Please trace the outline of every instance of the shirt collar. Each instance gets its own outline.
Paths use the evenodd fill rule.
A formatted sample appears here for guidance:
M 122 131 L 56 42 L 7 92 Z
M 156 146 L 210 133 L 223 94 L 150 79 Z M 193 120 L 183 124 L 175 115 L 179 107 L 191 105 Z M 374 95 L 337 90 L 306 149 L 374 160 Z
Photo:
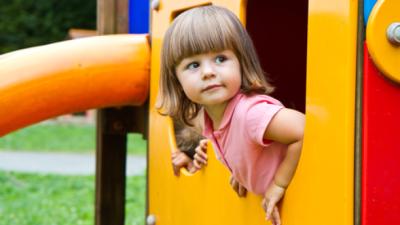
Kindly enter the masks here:
M 244 94 L 240 92 L 239 92 L 230 100 L 225 109 L 221 123 L 219 128 L 217 129 L 219 130 L 223 130 L 230 122 L 236 107 L 236 106 Z M 205 126 L 204 133 L 205 135 L 210 134 L 213 132 L 213 124 L 211 119 L 205 110 L 204 111 L 204 122 Z

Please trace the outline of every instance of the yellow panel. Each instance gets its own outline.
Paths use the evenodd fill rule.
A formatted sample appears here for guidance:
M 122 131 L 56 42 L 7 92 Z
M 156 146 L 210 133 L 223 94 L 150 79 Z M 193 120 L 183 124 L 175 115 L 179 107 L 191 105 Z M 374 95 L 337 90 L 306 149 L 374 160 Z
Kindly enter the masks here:
M 348 225 L 353 223 L 353 166 L 355 74 L 357 4 L 355 0 L 330 1 L 310 0 L 309 15 L 309 35 L 307 80 L 307 119 L 305 143 L 299 169 L 285 197 L 282 208 L 283 225 L 321 225 Z M 260 205 L 261 197 L 250 194 L 247 198 L 238 198 L 228 184 L 229 172 L 216 160 L 212 149 L 208 149 L 209 155 L 209 163 L 206 169 L 192 176 L 182 175 L 178 178 L 173 176 L 170 153 L 175 147 L 170 120 L 159 115 L 155 110 L 154 105 L 158 89 L 160 62 L 160 49 L 163 36 L 174 12 L 211 2 L 198 0 L 188 1 L 171 0 L 162 2 L 158 11 L 152 10 L 152 47 L 149 143 L 149 214 L 156 216 L 156 225 L 212 225 L 216 224 L 231 225 L 253 225 L 270 224 L 264 220 L 264 214 Z M 245 17 L 245 2 L 237 0 L 219 0 L 211 3 L 229 8 L 243 21 Z
M 356 67 L 357 1 L 351 0 L 334 1 L 328 0 L 309 0 L 307 63 L 306 109 L 306 122 L 305 141 L 303 149 L 303 153 L 297 173 L 288 191 L 284 204 L 283 211 L 285 224 L 303 224 L 346 225 L 353 224 L 354 148 L 355 83 Z
M 370 54 L 374 62 L 380 70 L 384 74 L 394 81 L 400 82 L 400 46 L 391 44 L 386 36 L 386 32 L 388 28 L 391 24 L 396 22 L 400 23 L 400 0 L 379 0 L 374 7 L 369 17 L 367 28 L 367 36 L 366 34 L 368 49 Z

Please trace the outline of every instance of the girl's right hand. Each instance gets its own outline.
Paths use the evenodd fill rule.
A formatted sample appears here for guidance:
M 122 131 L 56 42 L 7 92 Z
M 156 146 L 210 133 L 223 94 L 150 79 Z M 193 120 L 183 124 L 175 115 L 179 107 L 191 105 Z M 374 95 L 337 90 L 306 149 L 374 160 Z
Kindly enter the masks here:
M 266 213 L 266 220 L 270 220 L 271 221 L 273 225 L 280 225 L 281 223 L 280 215 L 279 210 L 277 205 L 285 194 L 286 189 L 287 188 L 276 185 L 274 181 L 268 188 L 264 196 L 264 198 L 262 202 L 262 206 L 264 209 Z
M 207 160 L 208 158 L 206 153 L 207 149 L 207 145 L 208 141 L 207 139 L 202 139 L 204 140 L 200 140 L 199 145 L 196 147 L 195 152 L 196 152 L 194 156 L 194 164 L 195 168 L 199 170 L 200 169 L 204 166 L 207 165 Z

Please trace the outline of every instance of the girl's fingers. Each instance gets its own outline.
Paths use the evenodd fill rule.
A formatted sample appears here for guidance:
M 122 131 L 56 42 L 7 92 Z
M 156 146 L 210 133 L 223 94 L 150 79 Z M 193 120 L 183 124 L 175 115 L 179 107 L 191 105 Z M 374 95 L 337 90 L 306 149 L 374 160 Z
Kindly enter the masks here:
M 244 186 L 242 186 L 239 182 L 235 180 L 233 176 L 231 176 L 229 182 L 231 186 L 238 195 L 240 197 L 242 197 L 246 196 L 247 190 Z
M 176 160 L 175 158 L 172 163 L 173 171 L 173 172 L 175 176 L 179 176 L 180 171 L 180 167 L 177 165 Z
M 195 160 L 200 161 L 201 159 L 200 155 L 197 153 L 195 153 L 194 158 Z
M 198 170 L 200 170 L 202 168 L 201 164 L 198 164 L 200 163 L 196 160 L 194 160 L 193 163 L 194 163 L 194 167 Z
M 247 190 L 244 186 L 240 185 L 239 184 L 239 188 L 238 193 L 239 197 L 245 197 L 247 193 Z
M 235 192 L 238 193 L 239 185 L 237 181 L 235 180 L 234 179 L 231 185 Z
M 180 166 L 181 167 L 185 165 L 186 163 L 185 159 L 183 157 L 179 157 L 175 159 L 173 163 L 177 166 Z
M 267 207 L 266 216 L 267 220 L 270 220 L 271 218 L 272 213 L 275 206 L 275 202 L 271 200 L 269 200 L 268 203 Z
M 178 157 L 176 157 L 172 160 L 172 164 L 176 165 L 179 164 L 180 160 Z
M 204 164 L 207 164 L 207 156 L 202 154 L 202 152 L 198 152 L 200 153 L 196 153 L 194 156 L 194 158 Z
M 265 212 L 267 211 L 267 207 L 265 206 L 267 206 L 267 202 L 266 198 L 263 198 L 261 205 Z
M 200 146 L 198 146 L 197 148 L 196 146 L 195 152 L 201 156 L 202 158 L 207 159 L 207 153 L 206 155 L 205 150 L 204 152 Z
M 197 153 L 194 155 L 194 159 L 200 163 L 201 164 L 202 164 L 206 165 L 207 163 L 207 161 L 198 154 Z
M 273 214 L 272 212 L 273 216 L 272 214 L 273 220 L 275 225 L 280 225 L 281 223 L 280 216 L 279 212 L 278 207 L 275 206 L 273 210 Z
M 208 140 L 204 139 L 199 142 L 199 147 L 198 145 L 195 149 L 196 154 L 195 152 L 193 163 L 195 169 L 193 170 L 200 170 L 202 167 L 202 165 L 207 165 L 207 155 L 206 153 L 207 141 Z
M 201 141 L 200 139 L 199 145 L 201 148 L 206 150 L 207 149 L 207 145 L 208 141 L 207 139 L 202 139 Z
M 179 152 L 172 152 L 171 157 L 172 160 L 176 158 L 178 153 Z
M 195 167 L 194 162 L 190 163 L 189 163 L 188 167 L 188 171 L 191 173 L 195 173 L 198 169 Z
M 177 163 L 175 158 L 173 161 L 172 159 L 172 164 L 174 165 L 178 164 Z

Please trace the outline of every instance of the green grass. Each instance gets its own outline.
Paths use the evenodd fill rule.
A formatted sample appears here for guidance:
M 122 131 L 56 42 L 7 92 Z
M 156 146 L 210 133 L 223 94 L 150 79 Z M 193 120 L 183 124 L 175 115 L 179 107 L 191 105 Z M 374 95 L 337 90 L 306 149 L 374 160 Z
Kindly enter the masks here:
M 12 133 L 0 138 L 0 149 L 16 151 L 28 151 L 35 150 L 33 151 L 62 152 L 85 152 L 83 153 L 94 152 L 96 139 L 95 134 L 95 125 L 81 124 L 39 123 Z M 142 134 L 128 134 L 128 154 L 145 155 L 146 149 L 146 141 L 142 139 Z
M 19 225 L 90 225 L 94 224 L 94 176 L 69 176 L 28 174 L 11 172 L 6 172 L 0 171 L 0 225 L 8 225 L 12 224 Z M 145 176 L 127 177 L 126 200 L 126 225 L 143 225 L 145 212 Z

